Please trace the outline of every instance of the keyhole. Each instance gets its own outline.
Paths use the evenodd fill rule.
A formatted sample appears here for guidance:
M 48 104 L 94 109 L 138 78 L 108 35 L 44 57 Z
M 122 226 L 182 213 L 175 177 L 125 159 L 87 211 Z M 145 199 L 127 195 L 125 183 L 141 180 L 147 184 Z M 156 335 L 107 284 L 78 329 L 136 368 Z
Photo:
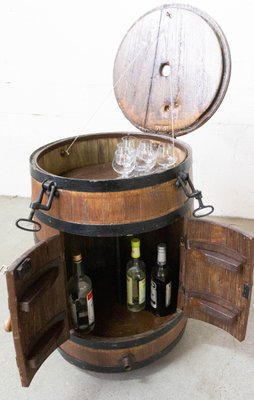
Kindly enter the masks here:
M 168 77 L 170 74 L 171 67 L 170 66 L 168 62 L 166 63 L 161 64 L 160 69 L 160 75 L 164 77 Z

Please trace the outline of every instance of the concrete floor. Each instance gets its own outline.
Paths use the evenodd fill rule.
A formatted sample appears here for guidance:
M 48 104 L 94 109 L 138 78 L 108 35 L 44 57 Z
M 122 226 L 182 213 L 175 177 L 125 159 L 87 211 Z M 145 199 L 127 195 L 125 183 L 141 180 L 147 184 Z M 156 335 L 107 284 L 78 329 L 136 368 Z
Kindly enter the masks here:
M 106 400 L 112 399 L 131 400 L 141 399 L 152 400 L 156 398 L 163 400 L 174 399 L 215 400 L 254 399 L 254 326 L 253 299 L 249 320 L 246 339 L 242 344 L 223 331 L 217 328 L 199 321 L 189 320 L 185 334 L 179 343 L 170 353 L 160 360 L 142 369 L 123 374 L 100 374 L 81 371 L 63 360 L 57 350 L 48 358 L 34 378 L 30 388 L 24 388 L 20 386 L 18 371 L 16 364 L 12 335 L 0 330 L 0 358 L 1 372 L 0 399 L 16 400 L 45 399 L 50 400 L 57 399 L 66 400 L 83 399 Z M 33 238 L 32 234 L 17 229 L 14 225 L 16 218 L 28 216 L 29 199 L 0 197 L 0 266 L 4 264 L 8 265 L 33 244 Z M 0 325 L 3 325 L 8 313 L 6 285 L 4 276 L 0 276 Z M 254 234 L 254 220 L 245 220 L 229 219 L 230 224 L 240 226 Z

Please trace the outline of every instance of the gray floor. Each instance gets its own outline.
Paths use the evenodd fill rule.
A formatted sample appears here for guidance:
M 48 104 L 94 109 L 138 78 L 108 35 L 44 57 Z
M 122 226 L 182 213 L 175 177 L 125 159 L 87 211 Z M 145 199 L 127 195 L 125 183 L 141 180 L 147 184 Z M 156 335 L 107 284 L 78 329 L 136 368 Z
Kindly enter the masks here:
M 16 400 L 31 399 L 55 399 L 68 400 L 80 398 L 100 400 L 119 399 L 123 400 L 156 399 L 164 400 L 168 399 L 195 400 L 218 399 L 226 400 L 241 399 L 254 399 L 254 316 L 252 303 L 246 339 L 242 344 L 223 331 L 200 321 L 188 320 L 187 329 L 182 339 L 173 351 L 160 360 L 145 368 L 124 374 L 100 374 L 83 372 L 64 361 L 57 350 L 47 359 L 35 377 L 30 388 L 24 388 L 20 386 L 18 371 L 16 365 L 12 335 L 0 330 L 0 344 L 1 348 L 0 357 L 1 372 L 0 399 Z M 14 225 L 14 221 L 19 217 L 28 216 L 29 199 L 0 197 L 0 241 L 1 245 L 0 260 L 0 265 L 10 263 L 33 244 L 32 234 L 17 229 Z M 1 301 L 0 306 L 0 323 L 2 326 L 8 314 L 7 298 L 5 276 L 0 276 Z M 229 219 L 230 224 L 244 227 L 249 232 L 254 233 L 254 220 Z

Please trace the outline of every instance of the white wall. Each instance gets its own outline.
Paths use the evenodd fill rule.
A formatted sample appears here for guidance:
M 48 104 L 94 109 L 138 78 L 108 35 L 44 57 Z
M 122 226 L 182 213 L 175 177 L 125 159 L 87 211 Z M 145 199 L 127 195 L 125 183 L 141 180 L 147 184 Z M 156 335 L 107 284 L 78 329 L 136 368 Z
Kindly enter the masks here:
M 38 147 L 54 140 L 78 134 L 84 127 L 84 132 L 116 131 L 135 130 L 119 110 L 112 91 L 112 73 L 115 54 L 123 36 L 136 19 L 163 2 L 150 0 L 128 1 L 109 0 L 96 2 L 80 0 L 11 0 L 0 3 L 0 131 L 1 135 L 0 158 L 1 182 L 0 194 L 30 196 L 29 154 Z M 188 3 L 201 9 L 211 15 L 221 26 L 227 37 L 231 49 L 233 66 L 230 85 L 224 101 L 214 116 L 201 128 L 181 138 L 192 146 L 194 155 L 194 179 L 196 187 L 203 190 L 204 202 L 214 204 L 216 215 L 228 215 L 254 218 L 254 187 L 253 183 L 254 171 L 254 114 L 253 110 L 254 74 L 253 29 L 254 2 L 250 0 L 242 0 L 241 4 L 235 2 L 199 0 L 189 1 Z M 89 119 L 108 94 L 107 100 L 93 119 Z

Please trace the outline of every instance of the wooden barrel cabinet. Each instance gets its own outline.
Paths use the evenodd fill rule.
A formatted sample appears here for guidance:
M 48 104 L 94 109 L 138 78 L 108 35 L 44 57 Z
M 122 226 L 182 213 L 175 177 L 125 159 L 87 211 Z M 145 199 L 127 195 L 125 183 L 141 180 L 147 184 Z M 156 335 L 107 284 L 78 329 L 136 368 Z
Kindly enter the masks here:
M 245 337 L 251 294 L 254 254 L 253 239 L 240 231 L 192 216 L 194 197 L 200 202 L 194 216 L 205 210 L 210 213 L 213 207 L 204 208 L 201 192 L 194 189 L 192 182 L 192 156 L 190 147 L 169 135 L 179 136 L 198 128 L 216 111 L 226 92 L 230 74 L 230 57 L 227 42 L 220 28 L 210 17 L 198 10 L 182 5 L 161 6 L 147 14 L 132 27 L 120 45 L 114 68 L 114 87 L 117 100 L 124 113 L 140 131 L 130 135 L 159 143 L 171 143 L 177 161 L 172 168 L 142 176 L 119 179 L 111 165 L 115 149 L 122 137 L 130 134 L 124 132 L 92 134 L 61 140 L 44 146 L 33 153 L 30 160 L 32 183 L 32 209 L 29 219 L 34 224 L 36 245 L 12 264 L 6 273 L 13 335 L 22 385 L 28 386 L 37 370 L 52 351 L 58 348 L 65 359 L 81 368 L 105 372 L 120 372 L 142 367 L 170 351 L 182 337 L 188 317 L 194 318 L 216 325 L 242 341 Z M 130 236 L 134 234 L 140 237 L 142 257 L 147 265 L 147 287 L 149 287 L 149 275 L 156 258 L 156 245 L 160 242 L 167 243 L 167 259 L 174 269 L 173 310 L 169 316 L 155 317 L 148 308 L 138 313 L 128 311 L 125 302 L 125 266 L 130 254 Z M 69 309 L 68 283 L 72 254 L 78 250 L 84 254 L 88 273 L 93 283 L 96 325 L 93 331 L 85 334 L 72 328 Z M 162 71 L 166 64 L 171 68 L 172 77 Z M 172 115 L 175 122 L 173 133 L 170 123 Z M 27 220 L 19 219 L 18 226 Z

